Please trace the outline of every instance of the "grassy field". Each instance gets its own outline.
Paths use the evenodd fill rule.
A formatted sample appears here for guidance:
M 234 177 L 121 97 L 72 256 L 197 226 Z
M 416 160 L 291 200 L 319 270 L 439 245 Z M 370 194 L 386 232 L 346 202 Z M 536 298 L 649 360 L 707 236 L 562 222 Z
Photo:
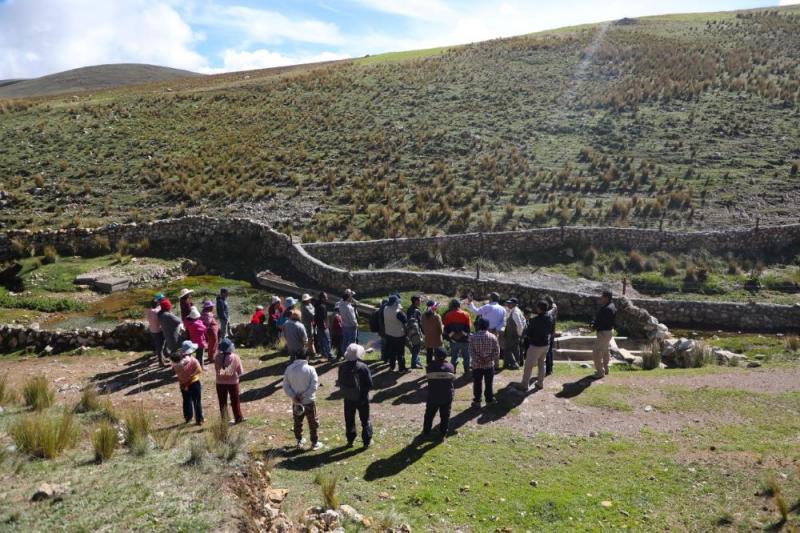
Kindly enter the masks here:
M 439 50 L 405 52 L 276 73 L 240 73 L 82 96 L 0 101 L 4 203 L 0 222 L 13 227 L 92 225 L 110 221 L 142 220 L 198 212 L 254 216 L 309 240 L 397 236 L 563 224 L 611 224 L 679 228 L 796 222 L 798 153 L 790 140 L 798 138 L 799 20 L 797 6 L 751 12 L 658 17 L 571 28 Z

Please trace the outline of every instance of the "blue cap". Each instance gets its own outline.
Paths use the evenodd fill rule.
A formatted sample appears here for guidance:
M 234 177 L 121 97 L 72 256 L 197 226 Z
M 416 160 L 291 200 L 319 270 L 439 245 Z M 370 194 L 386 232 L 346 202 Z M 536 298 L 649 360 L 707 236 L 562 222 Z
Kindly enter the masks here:
M 224 338 L 219 344 L 219 348 L 222 353 L 233 353 L 235 346 L 233 342 L 228 338 Z

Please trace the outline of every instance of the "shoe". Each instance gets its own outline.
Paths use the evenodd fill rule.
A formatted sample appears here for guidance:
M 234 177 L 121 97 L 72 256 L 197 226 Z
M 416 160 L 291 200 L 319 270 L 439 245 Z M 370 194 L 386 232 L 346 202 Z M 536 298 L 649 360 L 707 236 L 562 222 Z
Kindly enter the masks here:
M 363 443 L 363 448 L 369 448 L 371 444 L 371 441 L 367 441 Z
M 196 424 L 194 425 L 199 426 L 203 426 L 205 421 L 203 420 L 201 420 L 194 423 Z
M 414 369 L 423 369 L 423 366 L 418 364 L 416 365 L 412 365 L 411 368 Z
M 318 450 L 323 448 L 324 446 L 325 445 L 321 442 L 316 442 L 318 443 L 313 444 L 311 449 L 314 450 Z
M 547 370 L 545 376 L 549 376 L 552 375 L 552 370 L 548 371 Z
M 604 372 L 606 376 L 609 375 L 610 372 L 608 367 L 605 367 L 604 370 Z
M 605 376 L 605 374 L 601 372 L 597 373 L 596 373 L 593 375 L 594 379 L 603 379 Z
M 300 438 L 302 439 L 298 439 L 296 443 L 296 447 L 300 448 L 304 446 L 306 442 L 305 438 Z
M 472 401 L 471 406 L 475 408 L 480 408 L 481 406 L 481 402 L 479 401 Z
M 540 390 L 544 388 L 543 383 L 537 381 L 534 386 L 534 387 L 536 390 Z
M 348 448 L 352 448 L 354 444 L 354 441 L 351 440 L 346 443 L 346 447 Z
M 187 424 L 191 423 L 192 419 L 193 418 L 186 418 L 185 420 L 185 424 Z
M 486 405 L 493 405 L 497 403 L 497 399 L 495 398 L 493 398 L 489 400 L 486 400 Z

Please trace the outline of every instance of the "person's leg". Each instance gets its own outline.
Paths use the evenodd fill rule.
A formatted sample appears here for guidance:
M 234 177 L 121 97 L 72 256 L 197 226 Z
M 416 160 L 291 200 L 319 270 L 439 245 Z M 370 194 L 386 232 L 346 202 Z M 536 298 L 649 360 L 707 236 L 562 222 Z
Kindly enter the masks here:
M 385 336 L 379 335 L 379 339 L 380 357 L 382 362 L 388 362 L 389 357 L 388 356 L 388 348 L 387 350 L 386 340 Z
M 230 395 L 231 401 L 231 405 L 234 417 L 234 422 L 238 423 L 244 420 L 241 410 L 240 393 L 240 388 L 238 382 L 237 384 L 229 385 L 228 388 Z
M 605 374 L 603 364 L 603 347 L 602 332 L 597 332 L 597 337 L 594 344 L 592 354 L 593 361 L 595 369 L 595 377 L 602 378 Z
M 185 422 L 190 422 L 193 416 L 193 406 L 191 396 L 189 390 L 181 388 L 183 414 Z
M 195 420 L 197 424 L 202 424 L 204 421 L 204 417 L 202 407 L 202 386 L 200 381 L 197 381 L 192 384 L 190 388 L 192 396 L 192 401 L 194 410 Z
M 508 337 L 504 337 L 502 357 L 503 359 L 503 369 L 515 369 L 517 366 L 513 356 L 513 350 L 511 349 L 511 345 L 513 342 L 512 338 Z
M 546 357 L 546 352 L 548 348 L 545 346 L 538 350 L 539 352 L 537 355 L 537 362 L 538 370 L 537 383 L 539 388 L 543 388 L 544 379 L 545 375 Z
M 356 410 L 356 402 L 345 399 L 344 404 L 345 433 L 348 445 L 351 445 L 357 436 L 355 418 Z
M 458 355 L 459 355 L 457 350 L 456 343 L 452 341 L 449 342 L 450 356 L 450 360 L 451 364 L 454 368 L 454 370 L 457 370 L 458 362 Z
M 203 359 L 204 351 L 203 347 L 198 347 L 196 351 L 194 353 L 195 358 L 197 359 L 200 364 L 201 368 L 202 366 L 203 368 L 205 363 Z
M 220 415 L 223 419 L 227 417 L 227 399 L 229 390 L 228 385 L 220 384 L 216 384 L 216 392 L 217 392 Z
M 358 412 L 362 429 L 362 440 L 365 446 L 369 446 L 371 442 L 373 433 L 370 417 L 370 407 L 369 400 L 366 400 L 358 404 Z
M 510 348 L 511 354 L 511 358 L 513 362 L 516 369 L 520 367 L 522 363 L 520 351 L 521 342 L 520 344 L 520 338 L 515 336 L 512 341 L 512 345 Z
M 433 419 L 437 410 L 437 406 L 429 401 L 426 403 L 424 415 L 423 426 L 423 434 L 426 435 L 430 433 L 432 426 Z
M 524 390 L 528 389 L 532 372 L 533 366 L 535 364 L 534 353 L 534 347 L 530 346 L 527 351 L 525 362 L 523 369 L 522 379 L 520 383 L 520 387 Z
M 319 424 L 315 402 L 311 402 L 311 403 L 305 406 L 306 417 L 307 417 L 309 427 L 310 437 L 312 445 L 316 445 L 318 441 L 318 434 Z
M 552 335 L 550 341 L 546 357 L 546 375 L 552 374 L 554 366 L 554 338 Z
M 463 361 L 464 371 L 469 373 L 470 369 L 469 344 L 466 342 L 461 343 L 457 343 L 458 348 L 461 354 Z
M 330 332 L 328 329 L 324 329 L 320 335 L 320 348 L 323 356 L 329 359 L 332 359 L 331 343 Z
M 411 368 L 420 368 L 421 366 L 419 356 L 421 349 L 421 345 L 412 345 L 410 350 L 411 352 Z
M 439 406 L 440 424 L 440 433 L 443 438 L 447 436 L 449 429 L 449 422 L 451 410 L 452 403 L 448 402 Z
M 472 370 L 473 382 L 473 403 L 480 404 L 482 392 L 483 375 L 486 369 L 480 368 L 476 368 Z
M 428 347 L 427 349 L 426 347 L 426 368 L 430 366 L 432 362 L 433 358 L 433 348 Z
M 398 365 L 398 370 L 402 372 L 406 370 L 405 351 L 405 339 L 401 337 L 398 337 L 395 342 L 396 342 L 396 347 L 395 349 L 397 357 Z
M 485 369 L 484 379 L 485 381 L 485 390 L 484 392 L 487 404 L 494 401 L 493 383 L 494 372 L 494 368 Z
M 293 430 L 295 438 L 298 443 L 301 441 L 302 437 L 303 424 L 303 420 L 305 416 L 305 411 L 301 414 L 298 415 L 294 410 L 294 404 L 293 406 Z

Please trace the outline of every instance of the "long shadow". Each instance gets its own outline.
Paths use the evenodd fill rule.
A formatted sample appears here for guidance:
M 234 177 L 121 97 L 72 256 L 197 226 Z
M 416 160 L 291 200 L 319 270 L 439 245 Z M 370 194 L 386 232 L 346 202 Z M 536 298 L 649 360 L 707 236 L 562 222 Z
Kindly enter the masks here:
M 555 394 L 556 397 L 561 398 L 572 398 L 579 395 L 592 385 L 595 380 L 594 376 L 587 376 L 575 382 L 565 383 L 562 386 L 562 390 Z
M 481 425 L 494 422 L 503 418 L 512 410 L 518 406 L 529 396 L 536 393 L 536 390 L 522 391 L 516 389 L 513 383 L 510 383 L 503 388 L 496 391 L 495 396 L 498 402 L 486 407 L 478 418 L 477 422 Z
M 241 392 L 240 397 L 240 401 L 243 403 L 248 403 L 269 397 L 279 390 L 282 390 L 282 383 L 283 379 L 282 377 L 262 387 L 257 387 Z
M 97 383 L 101 390 L 107 392 L 114 392 L 134 387 L 125 394 L 131 395 L 150 390 L 175 382 L 174 374 L 170 367 L 162 368 L 158 366 L 155 358 L 149 354 L 125 363 L 125 368 L 115 371 L 98 373 L 92 377 L 91 381 Z
M 373 395 L 372 403 L 381 403 L 386 400 L 402 397 L 412 392 L 416 395 L 419 389 L 421 382 L 425 379 L 423 375 L 415 379 L 398 384 L 393 387 L 387 388 L 380 390 Z M 395 404 L 404 402 L 392 402 Z
M 273 376 L 281 376 L 283 375 L 288 364 L 288 360 L 284 360 L 268 366 L 264 366 L 253 369 L 240 376 L 240 382 L 250 381 Z
M 348 447 L 343 445 L 336 448 L 332 448 L 319 453 L 307 453 L 303 450 L 293 450 L 283 453 L 287 457 L 276 465 L 289 470 L 302 471 L 306 471 L 324 465 L 344 460 L 348 458 L 363 452 L 368 449 L 360 446 Z

